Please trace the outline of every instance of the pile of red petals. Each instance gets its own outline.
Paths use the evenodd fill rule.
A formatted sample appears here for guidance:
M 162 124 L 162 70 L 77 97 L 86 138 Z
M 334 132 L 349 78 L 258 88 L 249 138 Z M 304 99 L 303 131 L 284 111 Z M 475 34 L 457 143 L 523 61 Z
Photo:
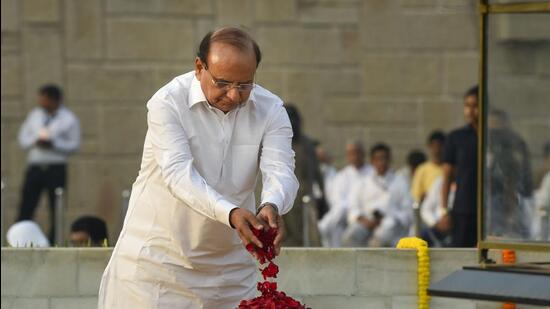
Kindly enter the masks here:
M 277 291 L 277 282 L 264 281 L 257 283 L 257 289 L 263 295 L 250 300 L 242 300 L 239 305 L 238 309 L 284 309 L 288 308 L 293 309 L 306 309 L 306 307 L 299 302 L 288 296 L 283 292 Z M 275 250 L 273 242 L 277 234 L 277 230 L 272 228 L 265 230 L 258 230 L 251 227 L 254 234 L 263 243 L 263 248 L 259 248 L 252 244 L 248 244 L 246 248 L 251 254 L 255 252 L 258 260 L 261 265 L 268 264 L 265 268 L 259 268 L 265 281 L 269 278 L 276 278 L 279 271 L 278 266 L 272 261 L 275 257 Z

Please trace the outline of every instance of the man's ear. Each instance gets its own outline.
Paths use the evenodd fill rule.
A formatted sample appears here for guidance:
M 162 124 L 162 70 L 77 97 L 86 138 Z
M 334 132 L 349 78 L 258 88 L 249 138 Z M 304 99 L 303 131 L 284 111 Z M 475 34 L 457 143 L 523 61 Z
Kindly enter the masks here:
M 201 81 L 200 80 L 200 74 L 203 69 L 205 69 L 203 64 L 199 57 L 196 57 L 195 60 L 195 73 L 197 80 Z

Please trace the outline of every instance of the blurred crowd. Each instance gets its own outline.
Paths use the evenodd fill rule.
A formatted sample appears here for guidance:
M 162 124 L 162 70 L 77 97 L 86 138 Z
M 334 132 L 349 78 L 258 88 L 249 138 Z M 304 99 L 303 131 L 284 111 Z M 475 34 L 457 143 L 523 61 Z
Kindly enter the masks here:
M 284 218 L 287 231 L 285 246 L 364 247 L 392 247 L 403 237 L 415 235 L 426 240 L 432 246 L 473 247 L 477 243 L 478 137 L 478 88 L 473 86 L 463 97 L 465 125 L 447 133 L 436 129 L 426 139 L 426 151 L 414 149 L 408 154 L 406 165 L 397 169 L 392 159 L 391 144 L 384 142 L 375 142 L 368 146 L 361 140 L 348 140 L 345 150 L 347 165 L 338 170 L 334 165 L 330 152 L 322 145 L 302 132 L 302 119 L 297 107 L 290 103 L 285 105 L 294 133 L 292 143 L 296 160 L 295 173 L 301 185 L 292 210 Z M 80 127 L 78 119 L 63 103 L 62 89 L 54 85 L 46 85 L 38 91 L 38 106 L 29 113 L 20 130 L 19 143 L 28 153 L 27 162 L 17 222 L 8 230 L 7 239 L 10 246 L 50 246 L 55 241 L 55 189 L 66 187 L 68 157 L 80 148 Z M 550 240 L 548 218 L 550 207 L 550 143 L 544 145 L 545 169 L 535 184 L 531 167 L 528 147 L 519 135 L 513 131 L 507 115 L 504 111 L 496 109 L 489 112 L 488 119 L 486 168 L 488 172 L 484 182 L 487 194 L 484 198 L 487 221 L 485 235 L 489 237 L 503 237 L 519 239 Z M 108 246 L 107 227 L 102 219 L 92 216 L 82 216 L 71 225 L 70 244 L 74 246 Z M 47 237 L 33 220 L 40 196 L 45 191 L 49 196 L 51 229 Z

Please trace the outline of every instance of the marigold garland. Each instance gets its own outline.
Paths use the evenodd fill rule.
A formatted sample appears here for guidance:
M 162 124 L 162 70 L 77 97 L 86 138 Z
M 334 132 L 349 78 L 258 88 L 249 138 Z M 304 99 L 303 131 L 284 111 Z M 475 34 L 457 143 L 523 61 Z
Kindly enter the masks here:
M 418 283 L 417 287 L 418 299 L 418 309 L 428 309 L 429 307 L 430 298 L 427 293 L 427 289 L 429 284 L 430 278 L 430 263 L 428 251 L 428 247 L 427 242 L 419 238 L 415 237 L 406 237 L 408 238 L 403 238 L 398 242 L 397 247 L 399 249 L 417 249 L 417 279 Z

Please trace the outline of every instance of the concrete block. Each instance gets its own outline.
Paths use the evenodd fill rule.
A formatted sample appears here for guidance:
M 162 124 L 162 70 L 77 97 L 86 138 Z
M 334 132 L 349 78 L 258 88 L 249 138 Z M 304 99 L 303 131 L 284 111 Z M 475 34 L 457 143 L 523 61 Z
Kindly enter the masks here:
M 2 309 L 49 309 L 49 302 L 48 298 L 39 298 L 35 297 L 31 298 L 26 298 L 6 297 L 2 296 L 1 305 Z
M 268 0 L 261 0 L 255 2 L 255 16 L 257 21 L 266 22 L 279 22 L 292 21 L 296 19 L 297 11 L 297 1 L 295 0 L 272 1 Z
M 20 62 L 21 60 L 18 55 L 2 55 L 1 62 L 1 93 L 2 97 L 7 96 L 16 96 L 21 94 L 23 85 L 22 82 L 22 67 Z
M 170 0 L 148 1 L 138 0 L 112 0 L 107 2 L 106 10 L 110 13 L 155 13 L 153 14 L 162 13 L 188 15 L 205 15 L 212 14 L 213 12 L 211 1 L 197 0 L 180 0 L 176 1 Z
M 308 296 L 303 298 L 303 302 L 308 308 L 323 309 L 344 308 L 348 309 L 373 308 L 377 308 L 381 309 L 385 308 L 389 308 L 387 305 L 387 299 L 384 297 L 370 297 L 348 296 Z
M 102 130 L 102 149 L 103 153 L 114 154 L 141 154 L 143 147 L 147 125 L 145 104 L 140 108 L 104 108 L 103 113 L 104 124 Z M 122 123 L 120 119 L 126 119 Z
M 401 251 L 397 250 L 379 249 L 370 249 L 368 250 L 359 250 L 356 252 L 357 260 L 357 267 L 356 271 L 357 281 L 357 295 L 366 296 L 416 295 L 417 291 L 417 271 L 416 252 L 413 250 L 405 250 Z
M 358 23 L 359 19 L 360 11 L 355 7 L 343 7 L 339 8 L 329 7 L 325 7 L 311 6 L 313 7 L 301 8 L 299 12 L 300 17 L 300 21 L 304 23 L 319 24 L 354 24 Z
M 22 3 L 23 14 L 23 18 L 25 22 L 55 22 L 59 21 L 60 13 L 59 0 L 23 0 Z
M 550 36 L 550 20 L 546 13 L 534 13 L 532 14 L 524 13 L 522 14 L 505 14 L 494 17 L 491 21 L 491 23 L 495 30 L 494 35 L 497 40 L 502 41 L 547 41 Z
M 419 9 L 434 8 L 437 6 L 440 1 L 438 0 L 400 0 L 400 6 L 406 9 L 408 8 Z
M 372 124 L 379 123 L 406 123 L 415 124 L 418 118 L 419 112 L 418 104 L 414 103 L 393 101 L 356 99 L 340 98 L 337 97 L 330 100 L 325 107 L 325 118 L 327 121 L 342 122 L 355 122 Z
M 76 251 L 69 249 L 2 249 L 2 260 L 1 258 L 2 268 L 1 278 L 2 284 L 2 295 L 22 297 L 41 297 L 67 296 L 76 294 L 77 264 Z
M 218 26 L 242 26 L 251 30 L 254 16 L 254 5 L 253 1 L 249 0 L 226 0 L 224 1 L 216 1 L 216 5 L 217 21 Z
M 4 32 L 3 30 L 1 37 L 1 51 L 3 55 L 6 54 L 11 54 L 9 53 L 17 54 L 20 52 L 21 48 L 21 37 L 18 32 Z
M 78 118 L 80 122 L 80 126 L 81 134 L 84 139 L 92 138 L 97 136 L 101 125 L 100 112 L 100 108 L 101 108 L 99 103 L 89 103 L 81 105 L 74 102 L 66 102 L 68 107 Z
M 477 251 L 474 249 L 431 249 L 429 253 L 430 255 L 430 272 L 431 270 L 430 282 L 437 282 L 453 272 L 459 270 L 464 266 L 468 266 L 477 265 Z
M 131 59 L 154 60 L 193 60 L 195 46 L 189 43 L 193 41 L 193 27 L 191 21 L 179 19 L 151 19 L 121 18 L 108 20 L 106 25 L 107 41 L 107 57 L 113 59 Z
M 105 180 L 105 172 L 102 167 L 101 162 L 88 158 L 86 159 L 77 157 L 71 160 L 68 171 L 69 173 L 68 182 L 68 205 L 70 209 L 77 209 L 82 213 L 84 209 L 90 210 L 97 205 L 101 186 Z
M 47 28 L 32 28 L 23 33 L 23 47 L 24 51 L 23 56 L 24 78 L 26 94 L 25 98 L 27 102 L 32 102 L 33 106 L 36 101 L 36 92 L 38 88 L 47 83 L 54 83 L 63 86 L 63 79 L 61 41 L 60 32 Z
M 394 56 L 394 55 L 367 55 L 363 58 L 364 80 L 363 88 L 365 94 L 436 94 L 442 92 L 442 82 L 440 77 L 441 67 L 441 59 L 435 55 Z
M 194 69 L 193 65 L 190 61 L 188 64 L 176 64 L 169 66 L 155 67 L 153 70 L 153 89 L 158 89 L 162 87 L 178 76 L 186 73 Z
M 67 69 L 67 99 L 80 102 L 89 101 L 121 101 L 138 100 L 144 104 L 152 95 L 155 89 L 152 86 L 152 77 L 149 69 L 140 67 L 103 66 L 85 65 L 69 65 Z
M 15 0 L 2 0 L 1 3 L 1 22 L 2 40 L 4 36 L 4 31 L 18 31 L 20 27 L 18 4 L 19 1 Z
M 283 79 L 283 74 L 280 70 L 275 71 L 267 70 L 263 70 L 260 66 L 260 70 L 256 74 L 256 78 L 255 82 L 278 96 L 283 97 L 284 92 Z
M 463 107 L 462 98 L 458 98 L 453 102 L 443 102 L 433 101 L 420 103 L 421 109 L 420 123 L 424 129 L 424 135 L 429 134 L 430 131 L 436 129 L 441 129 L 447 131 L 463 125 L 464 121 L 463 112 Z
M 1 108 L 2 121 L 12 121 L 18 124 L 24 116 L 22 107 L 21 98 L 13 98 L 8 99 L 2 99 Z
M 453 55 L 445 57 L 444 62 L 444 67 L 446 79 L 446 83 L 445 88 L 447 93 L 459 95 L 463 95 L 467 89 L 478 83 L 479 77 L 479 59 L 478 55 L 473 54 L 471 55 Z
M 348 250 L 312 249 L 307 251 L 297 250 L 290 248 L 284 248 L 280 256 L 277 261 L 280 267 L 280 274 L 277 279 L 281 289 L 291 295 L 353 295 L 355 292 L 355 273 L 354 269 L 355 261 L 355 253 L 352 249 Z
M 83 295 L 96 296 L 98 293 L 102 275 L 110 258 L 110 255 L 105 253 L 103 248 L 94 249 L 96 248 L 83 248 L 78 250 L 78 278 L 77 282 L 79 295 Z
M 412 48 L 425 50 L 430 49 L 461 50 L 467 49 L 474 50 L 478 47 L 478 19 L 475 8 L 466 13 L 460 12 L 437 13 L 429 14 L 405 14 L 396 7 L 396 1 L 383 1 L 387 3 L 379 3 L 375 0 L 371 0 L 364 4 L 361 20 L 362 46 L 367 49 L 385 50 L 390 49 Z
M 83 309 L 93 309 L 97 308 L 97 297 L 72 297 L 68 298 L 52 298 L 51 301 L 50 309 L 72 309 L 76 308 Z
M 324 64 L 347 63 L 353 63 L 354 60 L 342 56 L 343 48 L 343 43 L 340 31 L 338 29 L 310 28 L 290 26 L 276 26 L 271 27 L 260 27 L 257 31 L 257 35 L 258 43 L 263 50 L 265 57 L 265 63 L 282 64 Z M 301 50 L 298 55 L 295 50 Z M 324 48 L 317 48 L 322 45 Z
M 102 57 L 102 46 L 103 38 L 102 29 L 103 21 L 101 1 L 97 0 L 87 1 L 89 0 L 77 0 L 67 2 L 65 6 L 65 16 L 66 24 L 65 39 L 66 53 L 68 58 L 73 59 L 96 59 Z

